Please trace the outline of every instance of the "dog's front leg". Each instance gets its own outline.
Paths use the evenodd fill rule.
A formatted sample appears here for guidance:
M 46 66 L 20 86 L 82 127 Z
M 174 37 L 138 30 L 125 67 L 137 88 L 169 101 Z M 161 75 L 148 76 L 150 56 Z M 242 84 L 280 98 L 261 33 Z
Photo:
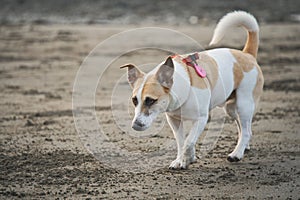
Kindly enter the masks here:
M 184 139 L 185 139 L 184 135 L 183 128 L 182 120 L 171 115 L 167 114 L 166 113 L 167 119 L 167 120 L 173 132 L 174 136 L 176 140 L 177 146 L 177 156 L 175 160 L 170 164 L 169 168 L 178 168 L 176 167 L 178 164 L 180 159 L 181 153 L 182 155 L 182 150 L 184 143 Z
M 195 149 L 195 145 L 200 135 L 203 131 L 206 125 L 208 118 L 208 114 L 205 116 L 203 116 L 193 122 L 193 125 L 187 137 L 184 142 L 180 156 L 174 161 L 172 163 L 170 167 L 170 168 L 175 169 L 185 169 L 189 166 L 188 165 L 196 161 Z

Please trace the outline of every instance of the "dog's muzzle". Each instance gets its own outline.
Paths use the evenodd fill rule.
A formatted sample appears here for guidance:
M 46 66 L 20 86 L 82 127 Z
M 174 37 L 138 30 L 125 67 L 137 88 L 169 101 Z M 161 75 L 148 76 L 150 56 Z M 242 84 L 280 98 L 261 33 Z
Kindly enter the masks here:
M 134 121 L 132 125 L 132 128 L 137 131 L 143 131 L 147 129 L 148 127 L 143 123 L 139 120 L 138 119 Z

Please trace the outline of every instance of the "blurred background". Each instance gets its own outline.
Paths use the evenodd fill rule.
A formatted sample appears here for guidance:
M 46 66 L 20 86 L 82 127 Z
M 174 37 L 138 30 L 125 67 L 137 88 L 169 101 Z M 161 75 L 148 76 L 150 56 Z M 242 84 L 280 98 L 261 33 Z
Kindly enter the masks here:
M 53 23 L 77 23 L 100 24 L 141 24 L 145 23 L 152 24 L 168 24 L 173 25 L 190 23 L 191 24 L 201 23 L 205 24 L 218 19 L 225 13 L 235 10 L 245 10 L 256 16 L 260 22 L 300 22 L 300 0 L 274 0 L 270 1 L 252 0 L 233 0 L 229 1 L 209 0 L 172 1 L 168 0 L 163 1 L 159 0 L 150 1 L 131 0 L 133 1 L 121 0 L 100 1 L 94 0 L 75 0 L 71 1 L 67 0 L 0 0 L 0 21 L 2 24 L 11 23 L 34 23 L 38 24 Z

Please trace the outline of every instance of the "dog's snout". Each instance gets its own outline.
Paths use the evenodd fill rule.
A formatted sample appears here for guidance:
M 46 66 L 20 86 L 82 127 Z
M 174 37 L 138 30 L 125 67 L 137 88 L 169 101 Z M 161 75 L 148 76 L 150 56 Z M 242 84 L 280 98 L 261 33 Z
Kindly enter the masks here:
M 145 130 L 146 125 L 144 123 L 137 119 L 138 120 L 135 120 L 132 126 L 133 129 L 137 131 L 141 131 Z
M 142 127 L 146 125 L 139 120 L 135 120 L 135 122 L 134 123 L 139 126 Z

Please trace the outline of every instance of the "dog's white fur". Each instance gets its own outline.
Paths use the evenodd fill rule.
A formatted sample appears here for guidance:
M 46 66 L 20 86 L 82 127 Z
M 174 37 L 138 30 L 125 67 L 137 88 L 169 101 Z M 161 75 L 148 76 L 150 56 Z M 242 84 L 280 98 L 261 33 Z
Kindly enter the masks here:
M 128 69 L 128 77 L 133 89 L 133 97 L 136 98 L 137 104 L 135 108 L 135 116 L 133 120 L 133 128 L 140 131 L 148 128 L 159 113 L 166 112 L 166 116 L 169 124 L 172 129 L 177 142 L 177 158 L 170 164 L 170 168 L 175 169 L 185 168 L 196 160 L 195 151 L 195 145 L 207 122 L 210 110 L 217 106 L 224 106 L 228 114 L 235 119 L 238 126 L 239 136 L 238 144 L 228 158 L 229 161 L 238 161 L 243 157 L 244 151 L 249 145 L 250 139 L 252 134 L 251 127 L 252 119 L 260 96 L 262 91 L 263 79 L 261 71 L 255 60 L 258 42 L 258 24 L 253 16 L 243 11 L 239 11 L 230 13 L 223 17 L 217 26 L 212 40 L 210 44 L 215 44 L 220 41 L 229 28 L 239 26 L 243 26 L 248 32 L 248 40 L 243 52 L 239 51 L 234 53 L 234 51 L 226 48 L 209 50 L 204 52 L 199 52 L 201 62 L 201 56 L 209 56 L 214 62 L 219 70 L 214 81 L 212 76 L 203 79 L 207 87 L 198 87 L 192 84 L 193 78 L 183 63 L 175 59 L 169 57 L 165 63 L 163 62 L 147 74 L 143 74 L 139 69 L 132 65 L 125 65 Z M 187 120 L 191 120 L 193 124 L 189 133 L 185 139 L 182 123 Z M 249 67 L 238 75 L 235 71 L 237 63 L 241 65 L 248 65 L 243 67 Z M 146 98 L 150 97 L 156 100 L 151 106 L 145 106 Z M 247 66 L 253 62 L 247 62 L 247 58 L 255 61 L 253 66 Z M 244 58 L 244 61 L 238 61 L 236 56 Z M 234 92 L 235 96 L 231 97 Z M 169 66 L 168 70 L 165 66 Z M 211 82 L 215 82 L 214 86 Z
M 258 32 L 259 31 L 259 27 L 254 17 L 248 13 L 241 11 L 237 11 L 229 13 L 222 18 L 215 29 L 213 37 L 210 43 L 210 45 L 212 45 L 216 44 L 221 41 L 221 40 L 224 36 L 227 30 L 231 28 L 242 26 L 242 27 L 246 28 L 246 30 L 254 32 Z

